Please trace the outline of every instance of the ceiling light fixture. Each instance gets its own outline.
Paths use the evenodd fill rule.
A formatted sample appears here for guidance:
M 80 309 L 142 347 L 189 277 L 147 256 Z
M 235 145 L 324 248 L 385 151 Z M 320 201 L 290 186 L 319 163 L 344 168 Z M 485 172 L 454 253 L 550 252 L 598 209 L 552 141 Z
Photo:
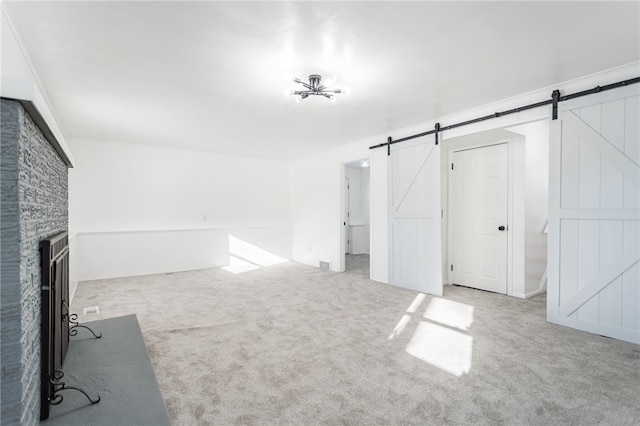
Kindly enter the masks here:
M 368 159 L 362 159 L 360 163 L 361 168 L 368 168 L 370 166 L 369 161 Z
M 303 99 L 305 99 L 310 96 L 323 96 L 335 102 L 335 94 L 348 94 L 347 91 L 335 88 L 329 88 L 330 84 L 322 85 L 322 77 L 318 74 L 312 74 L 308 76 L 309 84 L 296 77 L 293 78 L 293 81 L 303 86 L 307 90 L 292 90 L 288 89 L 284 91 L 286 95 L 293 95 L 296 97 L 296 101 L 299 102 Z

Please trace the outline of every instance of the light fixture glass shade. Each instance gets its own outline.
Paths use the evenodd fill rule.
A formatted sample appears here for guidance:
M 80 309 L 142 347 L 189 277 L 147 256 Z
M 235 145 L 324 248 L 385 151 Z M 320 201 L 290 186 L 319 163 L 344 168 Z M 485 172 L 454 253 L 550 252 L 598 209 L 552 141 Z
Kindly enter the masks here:
M 360 163 L 361 168 L 368 168 L 370 166 L 369 161 L 368 159 L 362 159 Z

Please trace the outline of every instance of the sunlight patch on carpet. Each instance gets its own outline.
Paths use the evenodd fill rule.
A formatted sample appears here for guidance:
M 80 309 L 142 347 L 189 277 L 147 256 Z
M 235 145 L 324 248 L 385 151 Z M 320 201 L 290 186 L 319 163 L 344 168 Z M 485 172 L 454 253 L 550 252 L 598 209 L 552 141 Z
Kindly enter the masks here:
M 460 376 L 469 372 L 471 368 L 473 339 L 471 336 L 449 328 L 440 325 L 422 321 L 417 327 L 410 341 L 405 350 L 408 354 L 456 376 Z
M 407 325 L 411 319 L 410 315 L 405 314 L 396 325 L 391 333 L 388 338 L 389 341 L 400 335 L 404 330 Z M 411 314 L 415 313 L 419 307 L 423 302 L 426 296 L 425 294 L 419 293 L 412 302 L 407 309 L 405 313 Z
M 465 331 L 468 330 L 473 322 L 473 306 L 457 302 L 436 297 L 431 300 L 428 305 L 423 317 L 432 321 L 452 327 Z
M 407 310 L 407 312 L 411 313 L 415 313 L 420 305 L 422 304 L 426 296 L 425 294 L 421 293 L 419 293 L 411 304 Z
M 235 256 L 246 260 L 257 265 L 266 266 L 287 262 L 287 260 L 261 248 L 235 237 L 230 235 L 228 238 L 229 242 L 229 253 Z
M 411 319 L 412 318 L 408 315 L 403 315 L 403 316 L 397 324 L 391 334 L 389 335 L 388 340 L 391 340 L 401 334 L 404 330 L 404 329 Z
M 238 274 L 261 268 L 257 265 L 232 255 L 229 255 L 229 265 L 222 268 L 226 271 L 234 274 Z
M 228 240 L 229 250 L 229 265 L 222 268 L 227 271 L 236 274 L 246 272 L 257 269 L 264 266 L 269 266 L 281 263 L 287 262 L 287 260 L 272 253 L 229 234 Z

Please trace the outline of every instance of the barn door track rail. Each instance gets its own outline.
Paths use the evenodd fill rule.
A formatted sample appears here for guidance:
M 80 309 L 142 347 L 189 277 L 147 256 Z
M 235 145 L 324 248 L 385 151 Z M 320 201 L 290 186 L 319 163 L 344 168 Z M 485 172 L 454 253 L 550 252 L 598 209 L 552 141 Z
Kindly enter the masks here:
M 617 88 L 637 83 L 640 83 L 640 77 L 633 78 L 602 86 L 596 86 L 595 88 L 562 96 L 559 90 L 554 90 L 550 99 L 508 110 L 491 114 L 473 119 L 441 127 L 440 123 L 436 123 L 433 130 L 431 130 L 394 140 L 389 136 L 387 142 L 374 145 L 368 148 L 373 149 L 387 147 L 387 155 L 391 154 L 390 145 L 429 135 L 435 134 L 435 144 L 438 145 L 438 133 L 444 131 L 512 114 L 548 105 L 552 105 L 552 120 L 556 120 L 558 113 L 558 103 L 564 101 L 581 97 Z

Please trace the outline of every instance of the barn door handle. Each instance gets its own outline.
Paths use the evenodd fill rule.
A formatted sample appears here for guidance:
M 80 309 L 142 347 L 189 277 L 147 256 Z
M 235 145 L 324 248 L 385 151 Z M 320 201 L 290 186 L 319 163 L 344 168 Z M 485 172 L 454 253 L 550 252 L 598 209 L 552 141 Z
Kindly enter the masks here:
M 498 227 L 499 232 L 500 231 L 504 231 L 506 229 L 504 225 L 503 227 L 502 225 Z

